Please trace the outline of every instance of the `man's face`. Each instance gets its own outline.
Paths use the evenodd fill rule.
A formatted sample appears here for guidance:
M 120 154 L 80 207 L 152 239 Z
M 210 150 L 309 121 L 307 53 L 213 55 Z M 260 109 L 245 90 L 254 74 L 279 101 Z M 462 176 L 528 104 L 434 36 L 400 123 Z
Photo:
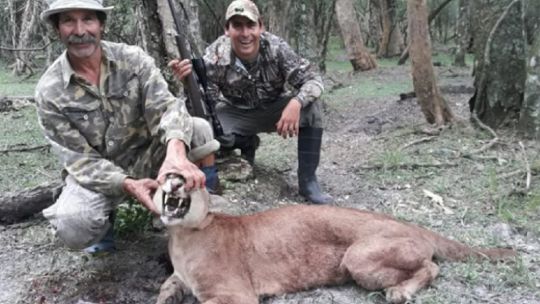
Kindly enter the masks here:
M 259 50 L 260 35 L 264 31 L 264 27 L 258 22 L 254 22 L 243 16 L 233 16 L 229 21 L 228 26 L 225 30 L 225 34 L 230 37 L 233 51 L 237 57 L 243 60 L 251 61 L 257 57 Z
M 75 10 L 59 13 L 58 30 L 60 40 L 66 45 L 69 56 L 71 60 L 86 59 L 92 56 L 99 48 L 103 26 L 97 16 L 96 12 L 91 10 Z

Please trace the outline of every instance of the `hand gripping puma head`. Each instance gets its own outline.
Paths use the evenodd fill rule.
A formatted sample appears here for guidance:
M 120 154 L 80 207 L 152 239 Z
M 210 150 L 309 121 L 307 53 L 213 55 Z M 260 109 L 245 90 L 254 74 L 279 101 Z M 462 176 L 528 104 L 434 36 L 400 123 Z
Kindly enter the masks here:
M 188 228 L 195 228 L 199 226 L 205 218 L 208 212 L 209 195 L 206 189 L 195 189 L 190 191 L 186 191 L 184 185 L 184 180 L 181 176 L 172 174 L 167 176 L 164 184 L 159 187 L 154 195 L 153 200 L 155 205 L 159 212 L 162 222 L 167 226 L 174 226 L 179 225 Z

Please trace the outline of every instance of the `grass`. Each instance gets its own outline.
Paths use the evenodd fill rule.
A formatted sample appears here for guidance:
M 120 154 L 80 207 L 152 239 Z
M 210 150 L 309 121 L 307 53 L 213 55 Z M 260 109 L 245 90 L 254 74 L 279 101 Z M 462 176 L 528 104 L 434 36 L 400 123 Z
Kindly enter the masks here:
M 404 145 L 424 136 L 412 125 L 422 122 L 416 121 L 400 128 L 387 128 L 367 142 L 370 148 L 355 146 L 343 153 L 348 155 L 356 150 L 367 151 L 358 161 L 366 160 L 368 165 L 381 164 L 382 170 L 356 170 L 354 161 L 349 164 L 350 158 L 336 159 L 335 172 L 337 176 L 359 171 L 359 194 L 369 202 L 365 207 L 395 215 L 400 218 L 420 224 L 473 245 L 494 246 L 508 243 L 491 230 L 496 225 L 507 223 L 514 231 L 511 237 L 520 239 L 514 243 L 523 246 L 523 258 L 507 264 L 441 263 L 441 277 L 436 280 L 433 287 L 422 291 L 415 298 L 414 303 L 491 303 L 490 295 L 518 298 L 522 293 L 532 304 L 538 292 L 537 255 L 535 247 L 526 248 L 528 239 L 536 240 L 539 235 L 540 191 L 535 186 L 539 178 L 533 174 L 533 185 L 529 191 L 523 191 L 524 174 L 506 178 L 500 176 L 525 167 L 512 148 L 514 138 L 501 136 L 501 144 L 493 147 L 480 156 L 491 156 L 496 159 L 468 159 L 455 156 L 460 152 L 474 151 L 490 139 L 490 134 L 458 125 L 444 131 L 434 139 L 402 149 Z M 396 99 L 396 94 L 412 90 L 411 79 L 401 77 L 391 78 L 395 64 L 390 60 L 379 60 L 379 72 L 360 73 L 339 79 L 348 83 L 345 87 L 328 91 L 326 96 L 333 106 L 339 103 L 360 108 L 373 101 L 381 103 Z M 60 169 L 55 156 L 47 150 L 35 152 L 0 153 L 0 192 L 25 188 L 56 177 Z M 34 109 L 29 107 L 19 111 L 0 113 L 0 148 L 41 145 L 45 142 L 39 130 Z M 294 141 L 284 140 L 275 135 L 263 134 L 261 148 L 257 155 L 257 166 L 281 178 L 294 171 L 296 148 Z M 150 229 L 150 214 L 139 204 L 127 201 L 119 207 L 115 225 L 120 236 L 130 238 Z M 362 290 L 357 301 L 368 303 L 384 303 L 384 295 L 380 292 L 370 293 Z M 452 167 L 396 168 L 400 164 L 412 164 L 416 163 L 456 163 Z M 350 63 L 336 57 L 331 62 L 336 71 L 344 75 L 350 71 Z M 444 206 L 452 210 L 454 214 L 445 214 L 444 209 L 423 193 L 424 188 L 442 197 Z M 238 195 L 254 196 L 262 188 L 247 182 L 241 186 L 252 187 Z M 532 146 L 527 148 L 530 164 L 538 163 L 537 149 Z M 438 53 L 435 60 L 450 63 L 451 56 Z M 246 204 L 247 208 L 256 208 L 256 202 L 242 202 L 243 197 L 236 204 Z M 361 137 L 352 131 L 338 136 Z M 266 204 L 268 196 L 259 199 Z M 337 166 L 341 162 L 346 162 L 347 166 Z M 340 189 L 332 189 L 339 193 Z
M 34 75 L 28 79 L 24 79 L 21 77 L 14 76 L 7 66 L 5 62 L 0 62 L 0 95 L 9 96 L 33 96 L 35 87 L 39 78 L 39 75 Z
M 328 53 L 326 62 L 327 72 L 335 72 L 352 71 L 352 67 L 350 62 L 347 58 L 346 52 L 342 45 L 341 37 L 335 36 L 330 39 L 328 49 Z M 435 51 L 432 52 L 432 61 L 439 63 L 443 66 L 452 66 L 454 60 L 454 56 L 445 51 Z M 399 56 L 395 57 L 389 58 L 376 58 L 377 64 L 379 68 L 389 68 L 397 66 Z M 467 66 L 472 66 L 474 58 L 473 54 L 466 54 L 465 59 Z M 375 54 L 374 50 L 369 49 L 370 53 Z M 404 64 L 409 65 L 410 63 L 410 59 Z
M 59 178 L 60 168 L 56 156 L 46 148 L 35 151 L 23 152 L 6 152 L 0 153 L 0 162 L 2 166 L 0 170 L 0 191 L 14 191 L 31 187 Z M 26 107 L 17 111 L 5 112 L 0 114 L 0 150 L 7 150 L 21 148 L 28 148 L 46 145 L 46 141 L 41 133 L 38 125 L 36 112 L 33 107 Z

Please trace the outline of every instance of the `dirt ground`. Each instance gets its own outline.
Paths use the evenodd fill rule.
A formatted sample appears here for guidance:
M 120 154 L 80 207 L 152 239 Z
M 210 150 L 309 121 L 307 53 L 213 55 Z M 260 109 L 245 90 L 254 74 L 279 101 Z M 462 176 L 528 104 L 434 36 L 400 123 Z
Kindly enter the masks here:
M 457 263 L 441 262 L 440 275 L 430 288 L 421 290 L 411 303 L 512 303 L 527 304 L 540 303 L 540 232 L 538 178 L 535 171 L 539 148 L 537 143 L 519 139 L 513 130 L 497 130 L 498 143 L 486 146 L 494 135 L 470 122 L 467 103 L 473 91 L 469 68 L 438 67 L 439 84 L 458 119 L 457 123 L 435 135 L 425 133 L 429 128 L 414 99 L 399 101 L 398 94 L 410 85 L 409 67 L 388 67 L 361 74 L 332 74 L 327 76 L 327 93 L 325 97 L 326 129 L 323 145 L 323 155 L 318 174 L 322 186 L 335 197 L 335 205 L 379 211 L 425 226 L 446 236 L 476 246 L 508 246 L 517 249 L 521 257 L 513 263 Z M 67 249 L 52 236 L 45 220 L 38 215 L 21 223 L 0 226 L 0 303 L 154 303 L 161 283 L 167 278 L 169 271 L 165 256 L 167 237 L 165 232 L 153 230 L 121 237 L 117 243 L 119 249 L 115 254 L 95 257 Z M 245 214 L 285 205 L 305 203 L 297 194 L 296 175 L 296 144 L 294 140 L 284 140 L 274 135 L 264 135 L 255 162 L 254 177 L 241 182 L 225 181 L 224 200 L 216 200 L 214 209 L 235 214 Z M 263 299 L 262 303 L 385 303 L 383 292 L 368 292 L 351 284 L 337 287 L 326 287 Z M 363 87 L 363 82 L 372 84 L 369 91 Z M 196 303 L 195 299 L 189 298 L 186 303 Z M 527 173 L 532 175 L 527 185 Z

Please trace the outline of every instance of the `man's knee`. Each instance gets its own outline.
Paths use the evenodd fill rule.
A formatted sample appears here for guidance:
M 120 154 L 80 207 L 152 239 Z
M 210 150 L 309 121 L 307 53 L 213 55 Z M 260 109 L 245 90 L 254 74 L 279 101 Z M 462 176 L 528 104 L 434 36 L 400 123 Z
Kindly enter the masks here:
M 54 227 L 57 235 L 67 246 L 75 249 L 84 248 L 100 240 L 106 232 L 110 225 L 109 216 L 113 209 L 113 199 L 99 193 L 86 189 L 81 186 L 69 175 L 66 179 L 66 186 L 64 187 L 60 196 L 54 204 L 43 211 L 44 215 Z
M 310 104 L 302 109 L 300 121 L 300 127 L 304 127 L 323 128 L 323 123 L 322 104 L 320 100 L 316 100 Z
M 212 128 L 209 122 L 201 118 L 193 117 L 193 133 L 191 145 L 191 149 L 188 156 L 191 161 L 196 161 L 201 159 L 215 152 L 219 149 L 219 142 L 215 140 Z
M 56 234 L 63 242 L 67 246 L 74 249 L 83 249 L 101 240 L 107 231 L 111 224 L 109 220 L 109 216 L 101 215 L 87 215 L 89 214 L 81 215 L 74 214 L 64 216 L 56 221 Z

